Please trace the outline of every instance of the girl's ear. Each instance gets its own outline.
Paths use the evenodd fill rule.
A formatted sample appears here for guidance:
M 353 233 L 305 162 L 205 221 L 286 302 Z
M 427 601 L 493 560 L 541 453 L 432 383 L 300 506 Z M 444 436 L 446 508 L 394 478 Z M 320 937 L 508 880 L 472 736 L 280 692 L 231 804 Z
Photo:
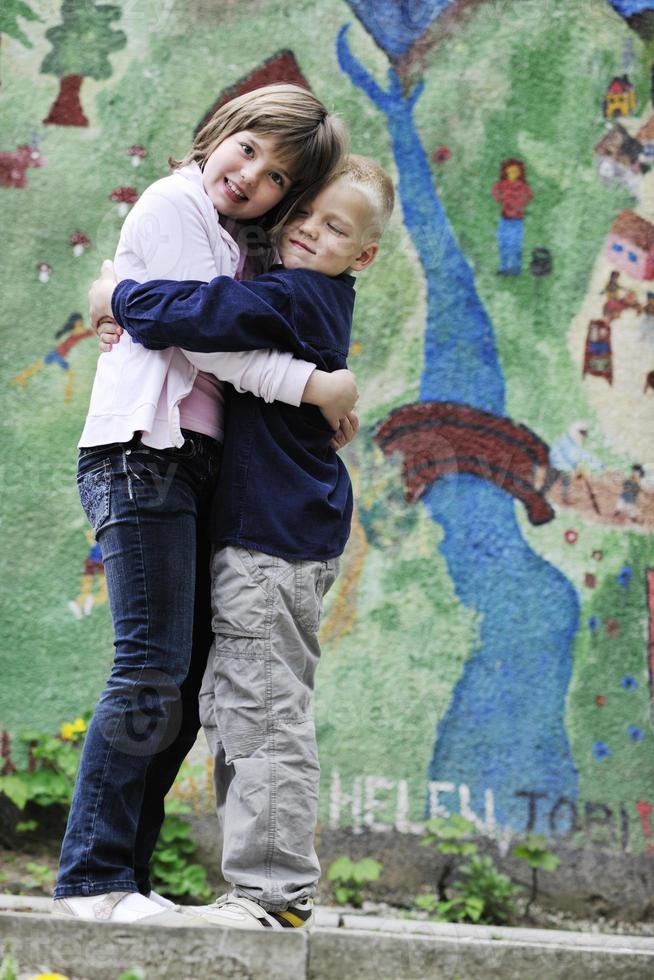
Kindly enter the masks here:
M 350 268 L 356 272 L 361 271 L 367 267 L 372 263 L 378 252 L 379 246 L 377 242 L 370 242 L 359 255 L 351 264 Z

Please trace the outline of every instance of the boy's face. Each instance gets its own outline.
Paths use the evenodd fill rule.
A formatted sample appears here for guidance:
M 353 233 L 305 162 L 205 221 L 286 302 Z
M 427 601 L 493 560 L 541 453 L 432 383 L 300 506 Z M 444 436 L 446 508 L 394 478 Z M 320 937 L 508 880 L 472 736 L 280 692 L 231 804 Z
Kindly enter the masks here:
M 206 159 L 203 171 L 203 186 L 214 207 L 220 214 L 238 220 L 249 220 L 263 215 L 278 203 L 292 187 L 291 175 L 276 142 L 271 138 L 243 130 L 224 139 Z
M 334 181 L 318 193 L 314 199 L 295 212 L 282 231 L 278 247 L 281 259 L 286 269 L 306 268 L 334 277 L 347 270 L 360 271 L 371 263 L 378 249 L 372 230 L 373 213 L 371 204 L 362 191 L 349 183 L 346 176 Z

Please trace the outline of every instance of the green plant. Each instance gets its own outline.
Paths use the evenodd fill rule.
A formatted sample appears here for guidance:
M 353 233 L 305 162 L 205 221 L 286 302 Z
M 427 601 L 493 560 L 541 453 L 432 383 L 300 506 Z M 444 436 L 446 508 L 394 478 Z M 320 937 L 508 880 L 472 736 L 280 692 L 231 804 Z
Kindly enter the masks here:
M 59 804 L 68 808 L 72 800 L 75 779 L 79 763 L 86 724 L 85 719 L 79 718 L 71 723 L 63 723 L 58 735 L 54 736 L 36 731 L 27 731 L 20 734 L 19 739 L 28 749 L 27 765 L 18 769 L 7 756 L 3 773 L 0 777 L 0 790 L 22 811 L 29 802 L 45 807 Z M 21 832 L 35 829 L 37 821 L 29 820 L 18 825 Z
M 435 921 L 459 921 L 478 922 L 483 912 L 484 906 L 483 900 L 474 896 L 456 896 L 449 900 L 440 900 L 436 895 L 428 894 L 422 894 L 415 899 L 415 907 L 428 912 Z
M 441 901 L 435 896 L 419 896 L 415 903 L 420 907 L 424 907 L 420 899 L 429 898 L 433 899 L 432 910 L 432 917 L 435 921 L 450 922 L 468 922 L 477 923 L 481 920 L 484 910 L 484 903 L 482 899 L 473 895 L 461 895 L 445 901 Z
M 151 869 L 154 886 L 165 894 L 174 897 L 188 895 L 200 898 L 211 898 L 212 892 L 207 881 L 206 870 L 199 864 L 191 860 L 196 851 L 196 846 L 191 837 L 191 824 L 184 816 L 189 813 L 191 808 L 177 799 L 166 800 L 166 815 L 153 856 Z
M 146 975 L 140 967 L 134 967 L 136 968 L 131 968 L 121 974 L 116 980 L 146 980 Z
M 442 902 L 448 901 L 447 886 L 450 878 L 456 866 L 454 858 L 469 857 L 478 852 L 477 844 L 469 839 L 475 829 L 473 824 L 465 818 L 458 814 L 452 814 L 446 818 L 440 817 L 431 818 L 425 825 L 426 833 L 420 842 L 420 846 L 433 847 L 441 854 L 445 855 L 446 859 L 442 867 L 437 881 L 438 899 Z
M 506 874 L 500 872 L 491 858 L 487 856 L 475 855 L 470 861 L 457 869 L 460 876 L 454 883 L 453 888 L 456 897 L 461 901 L 473 899 L 482 903 L 482 909 L 476 921 L 489 924 L 503 925 L 516 915 L 515 899 L 517 888 Z
M 10 947 L 5 947 L 3 958 L 0 962 L 0 980 L 17 980 L 18 970 L 18 964 L 16 960 L 12 955 Z
M 20 821 L 16 824 L 15 828 L 16 832 L 20 833 L 24 833 L 38 829 L 38 821 L 34 820 L 28 820 L 26 821 Z
M 360 909 L 363 901 L 361 889 L 365 883 L 375 881 L 379 879 L 383 865 L 375 859 L 369 858 L 364 858 L 357 862 L 353 862 L 349 857 L 343 855 L 332 862 L 328 870 L 328 880 L 334 882 L 334 893 L 336 901 L 340 904 L 350 904 Z
M 532 903 L 536 900 L 538 891 L 538 870 L 553 871 L 559 866 L 560 859 L 554 852 L 548 849 L 546 838 L 542 835 L 533 833 L 528 835 L 525 841 L 513 848 L 512 852 L 515 857 L 526 861 L 531 869 L 531 891 L 525 909 L 525 916 L 529 915 Z
M 51 868 L 46 865 L 40 864 L 33 862 L 28 862 L 25 867 L 32 877 L 31 881 L 25 883 L 30 887 L 37 887 L 43 889 L 47 888 L 54 883 L 55 873 Z

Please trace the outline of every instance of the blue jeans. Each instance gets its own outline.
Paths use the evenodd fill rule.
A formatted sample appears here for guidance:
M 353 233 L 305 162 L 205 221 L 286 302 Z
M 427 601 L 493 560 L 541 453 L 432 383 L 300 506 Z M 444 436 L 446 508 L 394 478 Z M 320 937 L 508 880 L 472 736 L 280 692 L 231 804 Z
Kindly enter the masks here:
M 500 217 L 497 229 L 497 239 L 500 256 L 500 272 L 518 275 L 521 271 L 524 228 L 524 219 L 509 219 Z
M 115 636 L 115 661 L 88 728 L 62 849 L 55 897 L 98 894 L 110 891 L 150 891 L 149 864 L 164 816 L 163 800 L 199 731 L 198 695 L 211 643 L 210 560 L 209 512 L 218 474 L 221 446 L 213 439 L 185 431 L 186 440 L 180 449 L 153 450 L 134 438 L 130 443 L 81 449 L 77 477 L 82 504 L 102 550 Z

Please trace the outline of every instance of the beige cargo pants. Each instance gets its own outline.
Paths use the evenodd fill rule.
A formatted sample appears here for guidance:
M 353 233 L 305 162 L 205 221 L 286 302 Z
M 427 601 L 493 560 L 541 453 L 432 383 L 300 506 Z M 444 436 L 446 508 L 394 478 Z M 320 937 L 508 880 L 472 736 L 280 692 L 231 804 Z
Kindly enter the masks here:
M 319 768 L 311 701 L 320 650 L 317 635 L 322 612 L 323 597 L 335 581 L 339 561 L 291 561 L 230 545 L 215 552 L 212 564 L 213 643 L 200 695 L 200 716 L 213 758 L 217 806 L 223 833 L 223 874 L 237 893 L 258 901 L 270 911 L 279 911 L 313 893 L 321 871 L 313 844 L 319 789 Z

